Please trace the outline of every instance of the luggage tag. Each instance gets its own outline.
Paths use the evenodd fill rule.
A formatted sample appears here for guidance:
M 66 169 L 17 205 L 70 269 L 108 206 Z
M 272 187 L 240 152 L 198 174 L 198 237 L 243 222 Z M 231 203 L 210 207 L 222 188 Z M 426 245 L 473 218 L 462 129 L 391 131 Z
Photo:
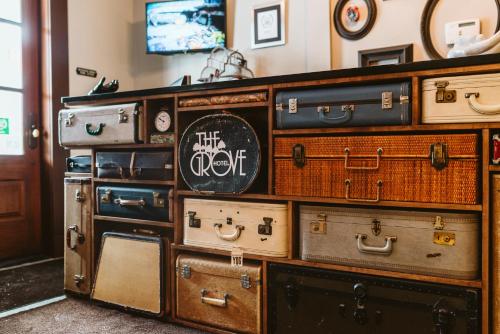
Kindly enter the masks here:
M 500 164 L 500 136 L 499 134 L 495 134 L 492 138 L 493 142 L 493 154 L 492 163 L 496 165 Z
M 242 267 L 243 265 L 243 250 L 240 248 L 236 247 L 231 250 L 231 266 L 234 267 Z

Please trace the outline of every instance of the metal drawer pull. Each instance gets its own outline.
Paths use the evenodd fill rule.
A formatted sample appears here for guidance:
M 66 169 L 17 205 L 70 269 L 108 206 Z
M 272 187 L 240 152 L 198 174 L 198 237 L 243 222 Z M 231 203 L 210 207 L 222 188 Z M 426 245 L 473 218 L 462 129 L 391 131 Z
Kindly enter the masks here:
M 378 148 L 376 152 L 376 166 L 369 167 L 365 167 L 361 166 L 362 167 L 357 167 L 349 166 L 348 162 L 350 149 L 349 148 L 345 148 L 344 150 L 345 154 L 345 169 L 348 170 L 378 170 L 380 166 L 380 160 L 383 152 L 383 148 Z
M 227 307 L 227 301 L 229 297 L 230 296 L 226 293 L 223 294 L 223 298 L 222 299 L 207 297 L 205 296 L 209 293 L 206 289 L 202 289 L 201 292 L 201 301 L 202 303 L 210 305 L 224 308 Z
M 95 136 L 101 135 L 105 126 L 105 124 L 103 123 L 99 123 L 98 127 L 94 129 L 92 129 L 92 124 L 90 123 L 86 123 L 85 126 L 86 131 L 88 135 Z
M 488 105 L 482 104 L 476 99 L 480 97 L 480 93 L 476 92 L 474 93 L 466 93 L 465 96 L 471 109 L 478 113 L 485 115 L 493 115 L 500 114 L 500 104 L 494 105 Z
M 244 230 L 244 226 L 238 225 L 235 226 L 235 230 L 233 233 L 229 234 L 222 234 L 221 232 L 222 224 L 217 223 L 215 224 L 214 225 L 214 229 L 216 233 L 218 238 L 225 241 L 236 241 L 241 235 L 241 231 Z
M 357 240 L 357 247 L 359 252 L 363 253 L 383 255 L 390 255 L 393 250 L 393 242 L 397 242 L 397 237 L 391 236 L 385 236 L 385 245 L 381 247 L 369 246 L 365 245 L 364 242 L 368 237 L 367 235 L 363 234 L 356 234 L 355 237 Z
M 357 202 L 361 202 L 376 203 L 380 201 L 381 189 L 383 184 L 382 180 L 378 180 L 377 183 L 377 195 L 375 199 L 369 199 L 351 198 L 350 195 L 350 188 L 351 180 L 346 178 L 345 182 L 346 186 L 345 199 L 348 201 Z
M 120 198 L 114 200 L 114 203 L 119 205 L 122 206 L 138 206 L 142 207 L 146 206 L 146 203 L 144 199 L 136 200 L 127 200 Z
M 74 250 L 76 249 L 78 244 L 82 244 L 85 240 L 85 236 L 83 234 L 79 233 L 79 230 L 77 225 L 72 225 L 67 228 L 66 233 L 66 244 L 69 249 Z M 73 231 L 77 236 L 75 245 L 71 243 L 72 240 L 71 235 Z

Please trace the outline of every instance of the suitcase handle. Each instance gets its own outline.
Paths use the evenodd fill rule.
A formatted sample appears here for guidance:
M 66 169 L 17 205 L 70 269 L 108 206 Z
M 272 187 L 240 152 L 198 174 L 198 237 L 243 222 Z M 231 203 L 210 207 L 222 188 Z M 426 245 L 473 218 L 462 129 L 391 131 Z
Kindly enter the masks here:
M 127 200 L 120 198 L 118 198 L 114 200 L 114 203 L 119 205 L 122 206 L 138 206 L 142 207 L 146 206 L 146 203 L 144 199 L 136 200 Z
M 217 223 L 215 224 L 214 225 L 214 229 L 218 238 L 225 241 L 236 241 L 241 235 L 241 231 L 244 230 L 244 226 L 238 225 L 235 226 L 235 230 L 233 233 L 229 234 L 222 234 L 220 229 L 222 228 L 222 224 Z
M 473 93 L 466 93 L 465 96 L 471 109 L 478 113 L 485 115 L 495 115 L 500 114 L 500 104 L 498 105 L 488 105 L 482 104 L 476 99 L 479 98 L 480 94 L 479 92 L 475 92 Z
M 85 126 L 86 131 L 88 135 L 95 136 L 101 135 L 103 131 L 103 129 L 105 125 L 104 123 L 99 123 L 98 127 L 94 129 L 92 129 L 92 124 L 90 123 L 86 123 Z
M 365 167 L 363 166 L 357 167 L 349 166 L 348 159 L 349 161 L 349 155 L 350 149 L 346 147 L 344 150 L 345 154 L 345 163 L 344 165 L 346 170 L 378 170 L 380 166 L 380 162 L 383 151 L 383 149 L 382 148 L 378 148 L 376 152 L 376 166 L 369 167 Z
M 85 240 L 85 236 L 78 231 L 78 226 L 76 225 L 72 225 L 67 228 L 66 233 L 66 244 L 69 249 L 74 250 L 77 248 L 77 243 L 82 244 Z M 73 246 L 71 242 L 72 240 L 71 235 L 74 231 L 77 235 L 77 242 Z
M 353 111 L 354 110 L 354 106 L 349 105 L 347 106 L 342 106 L 341 111 L 344 112 L 344 115 L 340 117 L 332 117 L 330 118 L 325 116 L 326 112 L 330 110 L 328 106 L 328 108 L 322 107 L 318 107 L 319 121 L 323 123 L 336 125 L 334 124 L 342 124 L 347 122 L 351 120 Z
M 380 201 L 380 199 L 381 189 L 383 184 L 382 180 L 378 180 L 377 183 L 377 194 L 375 199 L 371 199 L 351 198 L 350 195 L 350 186 L 352 181 L 350 179 L 346 179 L 345 181 L 346 187 L 345 194 L 345 198 L 347 201 L 356 202 L 376 203 Z
M 356 234 L 355 237 L 357 240 L 357 247 L 360 253 L 364 253 L 380 255 L 390 255 L 393 250 L 393 242 L 397 242 L 397 237 L 393 236 L 385 236 L 385 245 L 381 247 L 369 246 L 364 244 L 364 241 L 369 237 L 365 234 Z
M 227 300 L 230 296 L 226 293 L 223 294 L 223 298 L 222 299 L 206 297 L 208 293 L 207 289 L 202 289 L 201 292 L 201 301 L 202 303 L 210 305 L 224 308 L 227 307 Z

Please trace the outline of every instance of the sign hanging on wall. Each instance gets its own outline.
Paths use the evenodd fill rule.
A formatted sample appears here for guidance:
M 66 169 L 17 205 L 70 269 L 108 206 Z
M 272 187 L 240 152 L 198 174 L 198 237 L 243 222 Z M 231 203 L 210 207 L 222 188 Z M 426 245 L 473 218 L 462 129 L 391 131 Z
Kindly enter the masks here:
M 7 118 L 0 118 L 0 135 L 4 134 L 5 135 L 9 135 L 10 131 L 9 126 L 9 119 Z
M 78 67 L 76 69 L 77 74 L 80 75 L 95 78 L 97 77 L 97 71 L 92 69 L 89 69 Z

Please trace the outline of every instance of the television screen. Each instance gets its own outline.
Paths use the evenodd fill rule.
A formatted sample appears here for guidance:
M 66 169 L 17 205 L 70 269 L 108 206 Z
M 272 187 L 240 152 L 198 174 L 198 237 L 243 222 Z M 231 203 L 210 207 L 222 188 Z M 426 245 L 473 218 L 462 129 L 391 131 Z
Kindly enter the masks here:
M 225 0 L 173 0 L 161 2 L 146 3 L 147 52 L 152 53 L 167 54 L 184 52 L 207 51 L 211 50 L 217 46 L 226 46 L 226 7 Z

